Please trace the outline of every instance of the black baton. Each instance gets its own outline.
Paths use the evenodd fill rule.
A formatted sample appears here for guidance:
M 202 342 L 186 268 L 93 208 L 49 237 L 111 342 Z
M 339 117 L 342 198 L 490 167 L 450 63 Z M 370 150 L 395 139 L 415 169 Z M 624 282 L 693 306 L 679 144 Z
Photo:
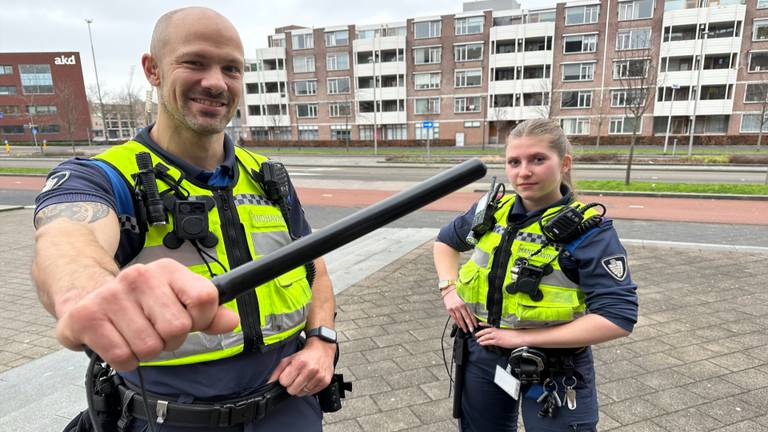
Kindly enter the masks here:
M 365 235 L 485 176 L 487 167 L 478 159 L 471 159 L 434 176 L 408 189 L 346 217 L 330 225 L 279 249 L 258 260 L 244 264 L 226 273 L 213 277 L 211 281 L 219 289 L 219 303 L 223 304 L 234 299 L 238 296 L 287 272 Z

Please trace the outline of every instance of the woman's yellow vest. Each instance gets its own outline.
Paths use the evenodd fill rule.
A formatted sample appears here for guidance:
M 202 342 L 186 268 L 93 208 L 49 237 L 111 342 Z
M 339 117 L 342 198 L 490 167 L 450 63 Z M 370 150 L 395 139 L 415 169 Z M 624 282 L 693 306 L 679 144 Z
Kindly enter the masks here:
M 190 270 L 207 278 L 211 277 L 209 268 L 216 274 L 221 274 L 242 263 L 257 259 L 291 242 L 287 225 L 279 208 L 267 199 L 261 185 L 248 174 L 252 170 L 259 172 L 260 164 L 268 158 L 234 147 L 238 163 L 234 186 L 223 188 L 210 187 L 184 178 L 180 170 L 139 142 L 130 141 L 99 154 L 95 158 L 111 165 L 120 173 L 133 192 L 135 182 L 134 177 L 138 170 L 134 156 L 140 152 L 150 152 L 154 166 L 160 163 L 168 168 L 168 172 L 191 197 L 206 196 L 213 198 L 216 204 L 208 213 L 209 229 L 219 240 L 214 247 L 197 249 L 187 240 L 177 249 L 170 249 L 163 245 L 164 236 L 173 229 L 173 217 L 170 213 L 168 224 L 148 226 L 142 250 L 129 264 L 148 263 L 161 258 L 171 258 L 187 266 Z M 223 305 L 239 314 L 241 322 L 231 333 L 213 335 L 197 332 L 190 333 L 182 347 L 172 352 L 164 352 L 142 365 L 178 365 L 204 362 L 230 357 L 243 351 L 248 337 L 248 348 L 255 350 L 283 341 L 300 332 L 304 327 L 311 298 L 311 292 L 305 267 L 300 266 Z M 157 185 L 161 194 L 170 187 L 158 178 Z
M 484 322 L 497 322 L 501 328 L 537 328 L 551 326 L 569 322 L 585 314 L 585 296 L 577 284 L 570 280 L 561 270 L 558 258 L 561 246 L 548 244 L 539 252 L 533 255 L 546 241 L 538 223 L 538 218 L 534 218 L 527 226 L 519 227 L 507 226 L 507 218 L 515 200 L 515 194 L 503 198 L 499 208 L 495 213 L 495 227 L 480 238 L 469 261 L 461 267 L 457 284 L 457 293 L 478 319 Z M 543 294 L 543 299 L 534 302 L 527 293 L 519 292 L 510 295 L 505 288 L 512 282 L 511 269 L 517 258 L 527 258 L 530 264 L 541 266 L 550 262 L 553 272 L 543 277 L 539 286 Z M 514 240 L 511 245 L 511 255 L 507 262 L 496 264 L 497 272 L 504 272 L 503 283 L 500 287 L 492 282 L 497 279 L 492 272 L 494 259 L 501 251 L 500 244 L 505 230 L 511 230 L 510 235 L 514 235 Z M 548 209 L 544 214 L 544 218 L 562 208 L 559 206 Z M 494 309 L 500 316 L 495 319 L 490 315 Z M 588 217 L 598 213 L 588 210 L 585 216 Z M 574 202 L 569 206 L 582 206 L 582 203 Z

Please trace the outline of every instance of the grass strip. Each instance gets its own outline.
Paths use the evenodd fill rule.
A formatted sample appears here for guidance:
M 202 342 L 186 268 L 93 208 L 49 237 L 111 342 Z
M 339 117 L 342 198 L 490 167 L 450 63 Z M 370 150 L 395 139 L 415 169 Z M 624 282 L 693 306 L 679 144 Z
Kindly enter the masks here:
M 576 191 L 602 191 L 635 192 L 656 192 L 679 193 L 721 194 L 732 195 L 768 195 L 768 185 L 742 184 L 714 183 L 663 183 L 641 182 L 631 182 L 630 185 L 625 185 L 623 181 L 603 181 L 584 180 L 576 182 Z

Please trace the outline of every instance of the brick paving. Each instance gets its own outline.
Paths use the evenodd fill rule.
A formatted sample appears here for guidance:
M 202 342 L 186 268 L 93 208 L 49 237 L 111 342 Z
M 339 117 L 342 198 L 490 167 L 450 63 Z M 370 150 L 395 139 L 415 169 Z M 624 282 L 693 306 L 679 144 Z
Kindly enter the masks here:
M 632 273 L 640 288 L 640 318 L 634 333 L 629 337 L 595 347 L 601 409 L 600 430 L 620 432 L 686 431 L 768 431 L 768 278 L 767 255 L 758 253 L 629 245 Z M 341 370 L 356 388 L 340 412 L 326 416 L 326 432 L 409 430 L 418 432 L 455 430 L 440 340 L 446 317 L 436 290 L 430 243 L 424 244 L 338 295 Z M 4 246 L 0 253 L 3 269 L 0 286 L 0 372 L 8 371 L 59 349 L 53 334 L 53 321 L 39 304 L 29 278 L 33 239 L 30 210 L 16 210 L 1 213 L 0 236 Z

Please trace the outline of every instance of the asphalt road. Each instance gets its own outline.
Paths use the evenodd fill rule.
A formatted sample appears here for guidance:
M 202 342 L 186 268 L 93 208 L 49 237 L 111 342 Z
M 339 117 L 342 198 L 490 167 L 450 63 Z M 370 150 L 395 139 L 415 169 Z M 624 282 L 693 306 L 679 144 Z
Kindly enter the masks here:
M 376 166 L 374 158 L 369 158 L 372 162 L 363 166 L 327 166 L 329 158 L 321 162 L 322 156 L 284 157 L 278 156 L 290 169 L 292 177 L 311 180 L 317 178 L 324 181 L 340 181 L 345 182 L 376 181 L 419 182 L 445 169 L 445 166 L 398 166 L 386 165 Z M 632 172 L 632 180 L 639 181 L 683 183 L 721 183 L 764 184 L 766 177 L 766 171 L 758 167 L 722 167 L 700 168 L 667 166 L 659 169 L 647 166 L 635 166 Z M 574 179 L 579 180 L 623 180 L 625 175 L 625 167 L 620 165 L 595 167 L 594 165 L 577 166 L 574 170 Z M 0 167 L 22 167 L 51 168 L 60 162 L 59 158 L 41 159 L 0 158 Z M 489 165 L 487 180 L 492 176 L 505 178 L 504 169 L 498 165 Z M 306 166 L 314 160 L 318 161 L 316 166 Z

